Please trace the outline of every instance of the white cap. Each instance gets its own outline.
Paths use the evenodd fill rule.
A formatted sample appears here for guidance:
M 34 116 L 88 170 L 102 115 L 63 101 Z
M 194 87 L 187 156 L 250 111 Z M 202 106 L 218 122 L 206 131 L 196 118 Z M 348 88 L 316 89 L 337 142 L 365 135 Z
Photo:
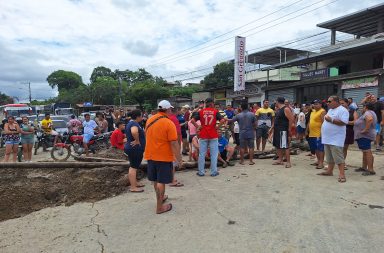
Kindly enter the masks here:
M 159 102 L 158 107 L 160 109 L 167 109 L 174 108 L 170 103 L 170 102 L 166 100 L 163 100 Z
M 187 104 L 182 107 L 187 108 L 189 109 L 191 107 Z

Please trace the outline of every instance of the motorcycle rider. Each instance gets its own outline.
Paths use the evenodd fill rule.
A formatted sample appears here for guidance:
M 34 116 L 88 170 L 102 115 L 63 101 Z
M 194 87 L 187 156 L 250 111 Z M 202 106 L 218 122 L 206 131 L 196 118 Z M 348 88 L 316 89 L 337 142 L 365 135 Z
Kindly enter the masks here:
M 84 115 L 85 119 L 83 123 L 82 123 L 84 131 L 83 138 L 83 146 L 85 150 L 86 156 L 89 156 L 88 144 L 94 135 L 94 132 L 99 130 L 97 123 L 93 120 L 90 119 L 90 113 L 89 115 L 88 113 Z
M 45 117 L 41 122 L 41 127 L 44 133 L 45 134 L 49 137 L 52 136 L 54 137 L 54 141 L 53 145 L 55 145 L 57 141 L 58 137 L 59 134 L 54 130 L 52 129 L 54 128 L 52 119 L 50 118 L 50 114 L 46 112 Z M 43 151 L 47 152 L 47 147 L 45 143 L 44 143 L 43 147 Z

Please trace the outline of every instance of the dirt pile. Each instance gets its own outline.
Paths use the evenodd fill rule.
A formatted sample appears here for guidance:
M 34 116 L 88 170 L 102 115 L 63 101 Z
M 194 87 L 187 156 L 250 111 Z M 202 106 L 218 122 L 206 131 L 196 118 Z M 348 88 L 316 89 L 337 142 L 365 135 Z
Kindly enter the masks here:
M 121 160 L 128 160 L 127 156 L 125 155 L 123 151 L 115 148 L 111 148 L 107 149 L 98 151 L 95 157 L 105 158 Z
M 92 202 L 117 195 L 127 190 L 127 186 L 122 179 L 126 173 L 126 169 L 122 168 L 106 167 L 94 169 L 0 169 L 0 221 L 8 219 L 20 217 L 43 208 L 56 206 L 64 204 L 68 206 L 78 202 Z

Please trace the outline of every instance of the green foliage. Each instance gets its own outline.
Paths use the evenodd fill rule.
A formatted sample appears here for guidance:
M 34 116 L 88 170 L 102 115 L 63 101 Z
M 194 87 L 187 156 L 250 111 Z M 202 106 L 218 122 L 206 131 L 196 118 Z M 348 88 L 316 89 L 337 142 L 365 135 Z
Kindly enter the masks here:
M 1 92 L 0 93 L 0 105 L 2 105 L 9 104 L 14 102 L 14 99 L 11 97 Z
M 187 87 L 175 87 L 171 88 L 170 92 L 171 96 L 183 96 L 191 98 L 193 93 L 197 92 L 201 90 L 201 88 L 196 86 L 189 86 L 191 87 L 185 86 Z
M 114 79 L 116 79 L 116 73 L 114 72 L 110 69 L 106 67 L 102 66 L 95 67 L 91 75 L 90 79 L 91 83 L 95 82 L 99 77 L 110 77 Z
M 156 107 L 157 101 L 158 99 L 163 98 L 169 97 L 170 94 L 168 89 L 165 88 L 157 84 L 152 80 L 146 80 L 148 81 L 139 82 L 134 84 L 128 89 L 127 94 L 128 100 L 134 103 L 138 103 L 142 108 L 144 104 L 148 104 L 152 106 L 152 108 Z
M 82 85 L 84 85 L 81 76 L 75 72 L 62 70 L 57 70 L 53 72 L 47 77 L 47 81 L 52 88 L 52 89 L 56 87 L 59 91 L 59 92 L 65 89 L 68 90 L 75 89 Z
M 213 88 L 222 87 L 226 86 L 233 85 L 234 68 L 234 64 L 231 62 L 223 62 L 218 64 L 214 67 L 214 71 L 206 76 L 202 82 L 203 83 L 205 88 Z
M 96 81 L 91 84 L 90 86 L 92 97 L 92 101 L 96 104 L 119 104 L 118 100 L 119 92 L 119 82 L 111 77 L 105 76 L 107 77 L 98 77 Z
M 55 103 L 57 102 L 57 98 L 49 98 L 51 99 L 42 100 L 44 101 L 32 100 L 30 104 L 31 105 L 33 106 L 38 105 L 46 105 L 50 104 Z

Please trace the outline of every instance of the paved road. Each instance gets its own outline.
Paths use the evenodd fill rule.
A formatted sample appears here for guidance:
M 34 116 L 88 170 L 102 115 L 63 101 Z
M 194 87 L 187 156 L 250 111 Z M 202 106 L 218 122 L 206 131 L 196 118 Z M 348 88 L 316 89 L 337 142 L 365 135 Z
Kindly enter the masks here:
M 347 183 L 341 184 L 337 182 L 337 177 L 322 177 L 314 175 L 319 171 L 308 165 L 312 160 L 302 154 L 293 158 L 294 168 L 286 169 L 281 166 L 271 166 L 272 160 L 258 160 L 255 166 L 239 166 L 222 169 L 219 177 L 197 177 L 193 171 L 177 173 L 178 179 L 185 183 L 185 187 L 166 190 L 175 209 L 166 214 L 154 215 L 154 192 L 150 184 L 146 182 L 145 193 L 139 194 L 127 193 L 92 204 L 88 203 L 81 203 L 68 207 L 47 208 L 20 218 L 0 223 L 0 252 L 211 252 L 379 252 L 383 252 L 384 244 L 383 232 L 384 228 L 384 181 L 380 179 L 384 174 L 384 156 L 376 155 L 377 175 L 372 177 L 364 177 L 350 169 L 347 173 Z M 349 155 L 348 163 L 356 166 L 360 165 L 361 153 L 353 150 Z

